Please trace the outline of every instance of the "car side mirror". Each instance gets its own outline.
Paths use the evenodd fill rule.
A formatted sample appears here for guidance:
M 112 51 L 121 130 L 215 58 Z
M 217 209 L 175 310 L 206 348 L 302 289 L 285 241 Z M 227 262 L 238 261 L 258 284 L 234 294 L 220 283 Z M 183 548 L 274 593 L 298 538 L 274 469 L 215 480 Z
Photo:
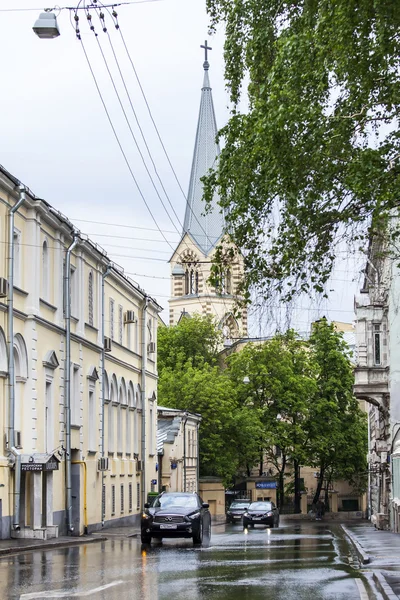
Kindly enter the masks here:
M 145 506 L 143 507 L 147 509 L 150 508 L 150 503 L 146 503 L 143 505 Z
M 202 504 L 202 508 L 209 508 L 209 503 L 203 502 Z

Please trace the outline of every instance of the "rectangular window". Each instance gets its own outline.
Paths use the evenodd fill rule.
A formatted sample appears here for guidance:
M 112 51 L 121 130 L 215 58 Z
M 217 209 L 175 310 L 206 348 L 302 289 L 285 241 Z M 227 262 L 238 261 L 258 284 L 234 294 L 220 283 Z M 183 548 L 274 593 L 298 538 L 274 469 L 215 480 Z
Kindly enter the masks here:
M 109 322 L 110 327 L 109 329 L 110 333 L 110 337 L 113 341 L 114 339 L 114 308 L 115 304 L 113 299 L 110 299 L 109 308 Z
M 116 501 L 115 494 L 115 484 L 111 485 L 111 516 L 114 516 L 115 514 Z
M 120 511 L 122 515 L 124 512 L 124 486 L 122 483 L 120 486 Z
M 150 439 L 149 440 L 149 454 L 152 455 L 154 454 L 154 436 L 153 415 L 153 408 L 151 407 L 149 411 L 149 435 Z
M 72 391 L 71 414 L 71 425 L 80 425 L 80 371 L 78 365 L 72 365 Z
M 127 336 L 126 345 L 128 349 L 131 349 L 131 325 L 132 324 L 128 323 L 126 325 L 126 332 Z
M 77 317 L 79 313 L 78 308 L 78 294 L 77 277 L 76 268 L 71 265 L 70 280 L 71 305 L 71 316 Z
M 129 508 L 129 512 L 132 512 L 133 508 L 133 489 L 132 483 L 129 483 L 128 490 L 128 496 Z
M 21 286 L 21 233 L 17 230 L 14 229 L 13 239 L 14 253 L 14 286 Z
M 106 510 L 106 487 L 107 486 L 103 485 L 102 490 L 102 518 L 103 522 L 105 520 Z
M 89 420 L 88 425 L 88 446 L 89 450 L 94 451 L 96 450 L 96 438 L 95 434 L 96 430 L 96 425 L 95 402 L 95 395 L 94 390 L 89 390 L 89 397 L 88 416 Z
M 46 452 L 51 453 L 54 449 L 54 429 L 52 421 L 53 412 L 52 401 L 52 386 L 51 382 L 47 381 L 45 389 L 45 422 L 46 444 Z
M 135 353 L 138 353 L 139 340 L 138 337 L 138 318 L 133 325 L 134 329 L 134 349 Z
M 119 342 L 122 346 L 123 342 L 123 308 L 120 304 L 119 306 L 118 319 L 118 328 L 119 326 L 118 335 Z
M 382 348 L 381 350 L 382 342 L 381 325 L 374 323 L 373 326 L 373 342 L 374 364 L 377 365 L 382 365 L 382 355 L 381 357 Z
M 136 507 L 138 511 L 140 508 L 140 483 L 137 483 L 137 503 Z
M 122 428 L 122 411 L 121 406 L 118 406 L 117 409 L 117 451 L 118 453 L 122 453 L 123 449 Z

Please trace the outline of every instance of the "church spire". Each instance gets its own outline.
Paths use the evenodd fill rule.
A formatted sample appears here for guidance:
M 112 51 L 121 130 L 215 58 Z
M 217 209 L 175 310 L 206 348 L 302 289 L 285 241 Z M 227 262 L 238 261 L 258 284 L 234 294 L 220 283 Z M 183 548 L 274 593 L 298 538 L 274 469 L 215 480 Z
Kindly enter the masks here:
M 217 128 L 211 88 L 208 73 L 209 68 L 208 53 L 211 49 L 205 40 L 205 44 L 200 46 L 205 50 L 205 60 L 203 64 L 204 76 L 195 144 L 191 172 L 183 230 L 183 234 L 188 233 L 201 251 L 207 255 L 217 243 L 222 236 L 225 222 L 224 217 L 218 204 L 218 194 L 214 195 L 211 206 L 211 210 L 205 214 L 205 204 L 203 200 L 203 185 L 200 179 L 214 167 L 220 153 L 219 146 L 216 142 Z

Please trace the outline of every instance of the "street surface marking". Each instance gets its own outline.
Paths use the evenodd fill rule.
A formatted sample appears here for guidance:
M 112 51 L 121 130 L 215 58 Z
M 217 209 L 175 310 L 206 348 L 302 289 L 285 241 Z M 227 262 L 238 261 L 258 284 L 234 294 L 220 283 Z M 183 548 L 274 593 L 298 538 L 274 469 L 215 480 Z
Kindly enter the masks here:
M 356 578 L 355 580 L 356 584 L 357 585 L 361 600 L 368 600 L 368 596 L 367 591 L 363 582 L 360 578 Z
M 23 594 L 20 596 L 20 600 L 39 600 L 49 598 L 80 597 L 87 597 L 107 589 L 123 583 L 123 580 L 113 582 L 109 583 L 91 590 L 83 591 L 78 591 L 74 592 L 63 590 L 58 590 L 38 592 L 33 593 Z

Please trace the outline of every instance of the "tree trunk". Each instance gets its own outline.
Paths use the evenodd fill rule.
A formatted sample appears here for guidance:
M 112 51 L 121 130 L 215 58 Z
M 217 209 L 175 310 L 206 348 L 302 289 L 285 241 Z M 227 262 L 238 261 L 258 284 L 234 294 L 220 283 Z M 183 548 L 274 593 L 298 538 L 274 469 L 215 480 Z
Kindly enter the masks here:
M 300 465 L 298 460 L 294 460 L 294 510 L 295 514 L 299 514 L 301 511 L 300 476 Z
M 319 499 L 321 492 L 323 484 L 324 474 L 324 470 L 323 467 L 320 471 L 316 491 L 313 498 L 312 505 L 316 505 Z
M 283 508 L 284 502 L 284 475 L 286 464 L 286 457 L 282 455 L 282 464 L 281 468 L 279 472 L 278 491 L 279 504 L 278 507 L 280 510 Z
M 264 456 L 262 448 L 260 451 L 260 455 L 259 472 L 259 476 L 261 477 L 263 473 Z

